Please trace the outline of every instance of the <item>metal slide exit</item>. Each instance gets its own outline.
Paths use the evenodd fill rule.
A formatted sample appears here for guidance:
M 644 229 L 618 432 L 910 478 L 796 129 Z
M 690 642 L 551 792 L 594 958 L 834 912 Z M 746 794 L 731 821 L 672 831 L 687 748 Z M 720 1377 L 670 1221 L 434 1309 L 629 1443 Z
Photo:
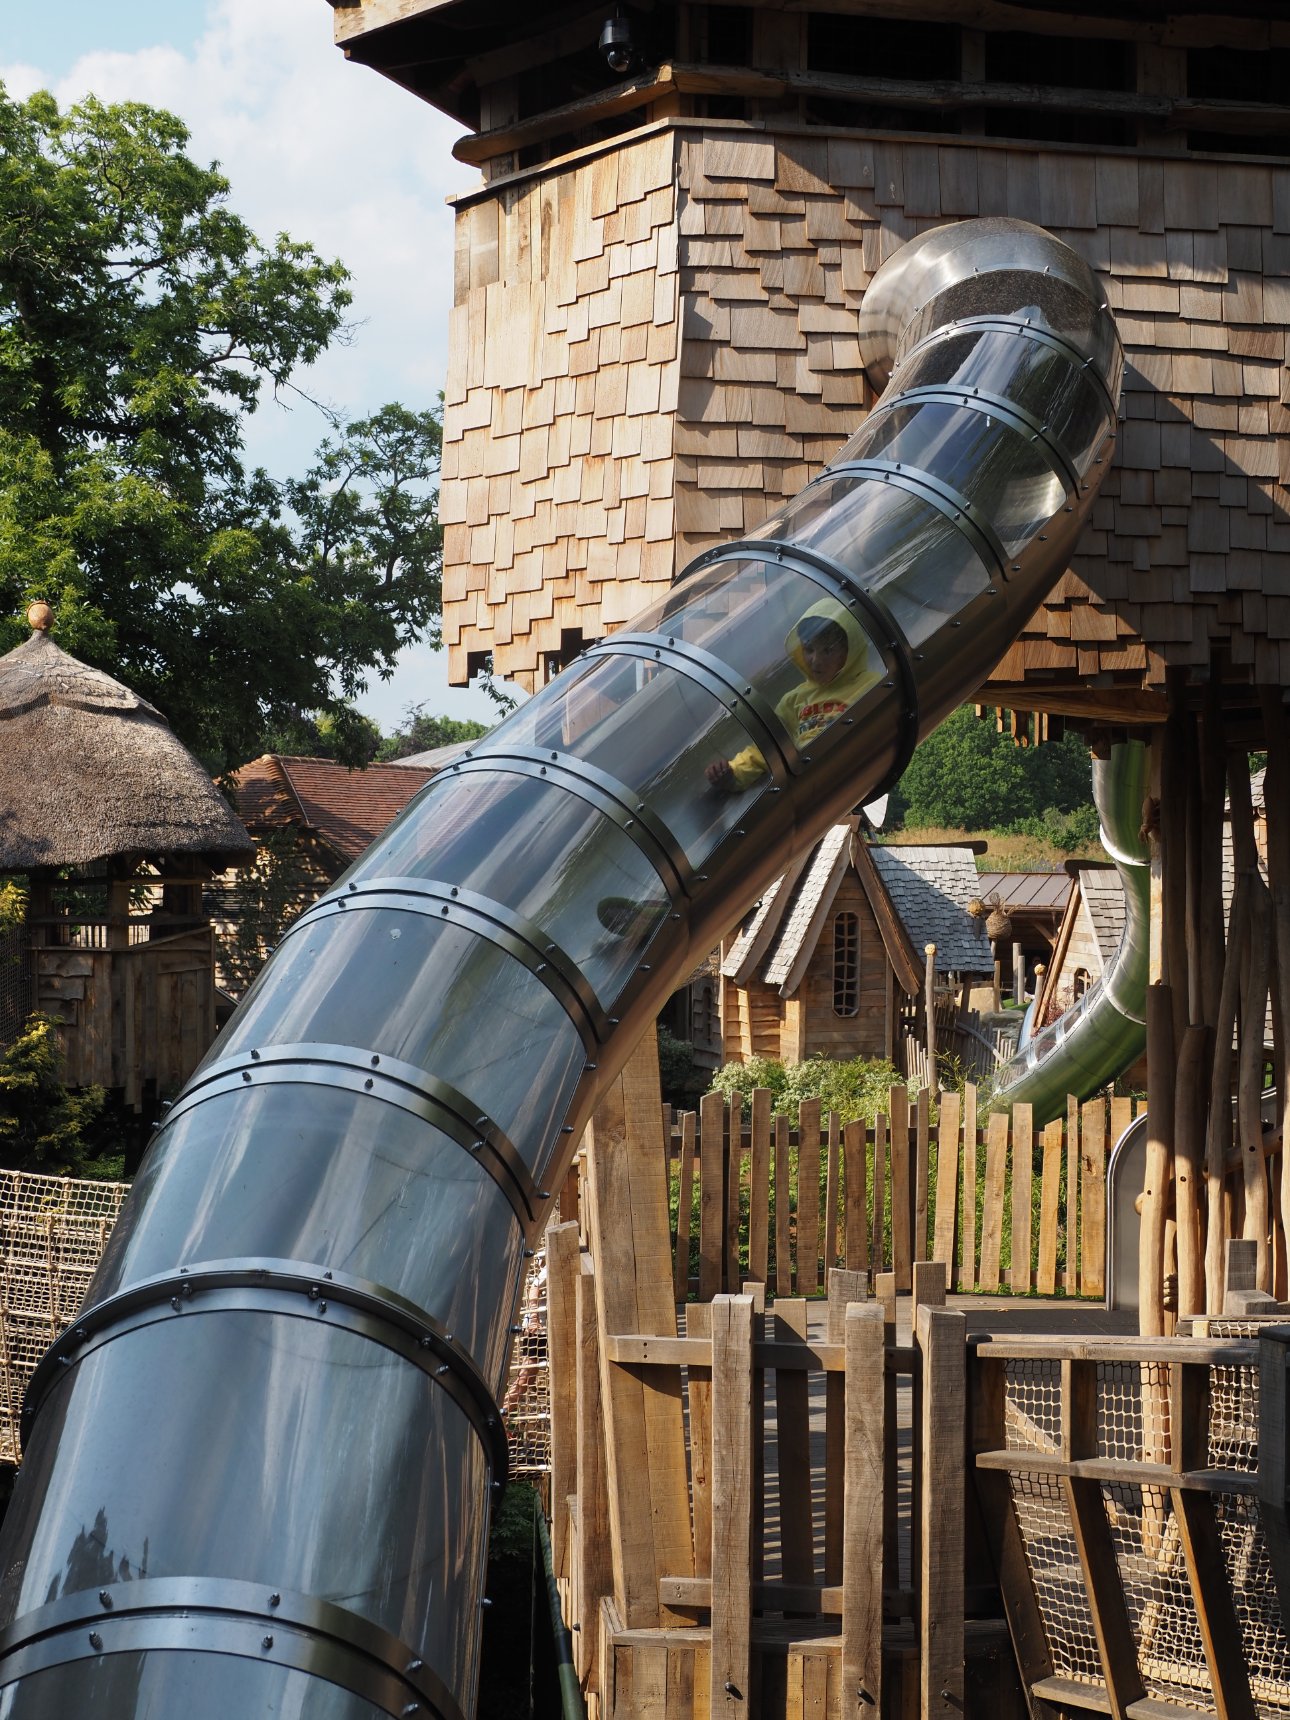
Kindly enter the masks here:
M 42 1364 L 27 1400 L 23 1467 L 0 1541 L 0 1720 L 295 1717 L 464 1716 L 473 1713 L 490 1493 L 507 1461 L 496 1404 L 524 1260 L 593 1106 L 673 987 L 826 826 L 897 779 L 919 738 L 976 689 L 1066 565 L 1111 455 L 1123 355 L 1100 288 L 1084 262 L 1039 227 L 993 218 L 936 229 L 907 244 L 876 274 L 861 315 L 865 354 L 884 398 L 826 471 L 750 538 L 703 555 L 635 624 L 595 647 L 422 792 L 357 866 L 297 921 L 157 1132 L 81 1315 Z

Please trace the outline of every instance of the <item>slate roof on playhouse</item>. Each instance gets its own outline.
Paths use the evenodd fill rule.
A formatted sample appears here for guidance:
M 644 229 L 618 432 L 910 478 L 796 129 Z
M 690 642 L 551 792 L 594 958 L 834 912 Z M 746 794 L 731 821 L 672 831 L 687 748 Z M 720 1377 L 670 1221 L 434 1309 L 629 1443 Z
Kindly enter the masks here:
M 722 964 L 723 975 L 744 986 L 753 978 L 778 987 L 782 995 L 791 996 L 800 984 L 847 869 L 854 869 L 872 905 L 891 963 L 907 992 L 916 992 L 922 984 L 924 945 L 937 943 L 936 970 L 969 974 L 993 973 L 993 954 L 981 922 L 968 915 L 967 904 L 980 893 L 972 846 L 882 846 L 863 842 L 853 820 L 832 826 L 810 853 L 771 885 L 732 941 Z

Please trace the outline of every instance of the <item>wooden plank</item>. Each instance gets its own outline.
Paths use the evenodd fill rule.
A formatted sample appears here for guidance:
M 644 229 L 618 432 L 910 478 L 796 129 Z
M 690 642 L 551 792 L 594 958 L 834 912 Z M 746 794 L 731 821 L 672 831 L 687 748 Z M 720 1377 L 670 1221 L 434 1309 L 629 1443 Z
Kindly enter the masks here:
M 843 1327 L 846 1358 L 843 1569 L 842 1668 L 843 1714 L 883 1713 L 882 1664 L 885 1509 L 886 1393 L 884 1389 L 884 1327 L 882 1310 L 874 1304 L 848 1306 Z
M 709 1126 L 704 1130 L 700 1162 L 700 1222 L 699 1299 L 708 1302 L 722 1289 L 725 1223 L 724 1184 L 725 1167 L 724 1108 L 719 1094 L 704 1095 L 700 1105 L 708 1107 Z
M 795 1289 L 798 1295 L 817 1295 L 822 1286 L 819 1256 L 820 1111 L 820 1100 L 810 1099 L 799 1104 L 796 1251 Z
M 909 1291 L 911 1284 L 912 1248 L 911 1223 L 911 1201 L 912 1197 L 910 1124 L 908 1092 L 902 1085 L 889 1090 L 889 1113 L 891 1128 L 891 1189 L 892 1267 L 895 1272 L 898 1290 Z
M 1063 1276 L 1063 1288 L 1068 1296 L 1076 1295 L 1078 1288 L 1078 1266 L 1079 1250 L 1078 1231 L 1080 1164 L 1078 1119 L 1079 1115 L 1078 1100 L 1068 1095 L 1067 1104 L 1065 1145 L 1066 1189 L 1066 1207 L 1064 1219 L 1064 1229 L 1066 1248 Z
M 1013 1294 L 1024 1294 L 1030 1291 L 1033 1217 L 1032 1198 L 1033 1166 L 1033 1113 L 1031 1104 L 1017 1103 L 1012 1110 L 1012 1227 L 1009 1286 Z
M 1106 1210 L 1106 1111 L 1104 1099 L 1099 1097 L 1085 1103 L 1080 1110 L 1080 1153 L 1082 1172 L 1081 1206 L 1082 1214 L 1080 1260 L 1080 1289 L 1085 1296 L 1103 1297 L 1105 1286 Z
M 914 1263 L 928 1260 L 929 1147 L 930 1139 L 930 1092 L 925 1088 L 918 1093 L 916 1106 L 915 1177 L 913 1220 L 912 1257 Z
M 1036 1288 L 1040 1295 L 1054 1295 L 1056 1288 L 1057 1260 L 1060 1221 L 1059 1214 L 1060 1179 L 1063 1148 L 1063 1123 L 1058 1119 L 1048 1124 L 1043 1131 L 1043 1157 L 1042 1161 L 1039 1246 Z
M 922 1359 L 921 1419 L 922 1467 L 920 1494 L 920 1556 L 918 1586 L 918 1627 L 921 1715 L 927 1720 L 957 1720 L 964 1710 L 964 1531 L 966 1488 L 964 1428 L 967 1416 L 965 1315 L 939 1308 L 925 1307 L 918 1309 L 916 1332 Z
M 943 1092 L 940 1096 L 940 1105 L 937 1135 L 937 1174 L 933 1258 L 946 1264 L 953 1279 L 956 1262 L 959 1133 L 961 1109 L 958 1092 Z
M 870 1266 L 872 1271 L 877 1272 L 889 1261 L 885 1241 L 885 1224 L 887 1197 L 888 1118 L 880 1112 L 875 1118 L 873 1141 L 872 1174 Z
M 732 1702 L 747 1705 L 751 1686 L 751 1604 L 753 1529 L 753 1302 L 751 1296 L 718 1296 L 711 1306 L 712 1340 L 712 1420 L 722 1435 L 714 1442 L 712 1466 L 712 1534 L 710 1567 L 712 1575 L 711 1652 L 709 1703 L 712 1714 L 729 1713 Z
M 961 1263 L 956 1287 L 961 1291 L 970 1291 L 975 1287 L 977 1275 L 976 1258 L 977 1212 L 976 1201 L 977 1179 L 977 1094 L 975 1086 L 969 1083 L 964 1090 L 963 1111 L 961 1210 Z
M 1213 1496 L 1175 1487 L 1170 1494 L 1210 1677 L 1210 1684 L 1218 1720 L 1255 1720 L 1256 1710 L 1223 1547 L 1215 1516 L 1216 1502 Z
M 982 1221 L 981 1257 L 978 1285 L 982 1293 L 993 1294 L 999 1291 L 1004 1202 L 1006 1184 L 1009 1117 L 1006 1112 L 992 1112 L 987 1120 L 987 1143 Z
M 1259 1447 L 1258 1491 L 1260 1519 L 1264 1529 L 1284 1626 L 1290 1635 L 1290 1416 L 1287 1412 L 1287 1360 L 1290 1355 L 1290 1335 L 1283 1328 L 1259 1334 Z
M 845 1373 L 827 1372 L 825 1378 L 824 1570 L 825 1585 L 840 1584 L 842 1580 L 846 1463 L 846 1422 Z M 868 1273 L 834 1268 L 828 1272 L 827 1336 L 830 1346 L 842 1347 L 845 1342 L 847 1308 L 854 1303 L 866 1303 L 868 1298 Z
M 697 1303 L 686 1308 L 686 1337 L 706 1345 L 707 1366 L 688 1366 L 686 1378 L 691 1460 L 691 1487 L 696 1576 L 706 1577 L 711 1575 L 711 1474 L 713 1433 L 711 1403 L 711 1303 Z
M 604 1418 L 602 1413 L 601 1380 L 593 1262 L 589 1253 L 580 1255 L 580 1272 L 576 1287 L 577 1403 L 578 1532 L 576 1550 L 577 1568 L 576 1587 L 580 1600 L 581 1618 L 569 1621 L 580 1624 L 577 1648 L 580 1678 L 592 1692 L 600 1689 L 600 1636 L 596 1626 L 602 1598 L 609 1596 L 613 1586 L 613 1561 L 611 1549 Z
M 792 1231 L 791 1142 L 788 1116 L 777 1114 L 774 1120 L 774 1179 L 775 1257 L 774 1280 L 776 1296 L 790 1296 L 793 1288 Z
M 769 1257 L 769 1225 L 771 1141 L 771 1095 L 768 1089 L 755 1089 L 752 1096 L 751 1115 L 751 1152 L 749 1210 L 748 1276 L 758 1282 L 767 1282 Z
M 1158 983 L 1147 986 L 1147 1002 L 1149 1108 L 1139 1253 L 1139 1330 L 1145 1335 L 1159 1335 L 1166 1331 L 1163 1301 L 1164 1283 L 1164 1243 L 1167 1203 L 1172 1169 L 1174 1074 L 1172 1035 L 1172 1003 L 1169 988 Z
M 726 1236 L 722 1288 L 732 1292 L 739 1285 L 741 1277 L 740 1248 L 741 1218 L 741 1192 L 744 1186 L 744 1157 L 742 1149 L 742 1102 L 740 1094 L 732 1094 L 728 1108 L 726 1122 Z
M 841 1130 L 838 1114 L 830 1110 L 828 1117 L 824 1234 L 824 1268 L 826 1285 L 830 1273 L 840 1264 L 838 1234 L 839 1206 L 842 1187 Z
M 814 1540 L 810 1443 L 808 1377 L 804 1369 L 776 1370 L 775 1387 L 781 1560 L 784 1580 L 790 1583 L 810 1583 L 814 1577 L 813 1552 Z M 771 1324 L 772 1341 L 804 1343 L 807 1337 L 807 1309 L 803 1298 L 780 1298 L 774 1306 Z
M 656 1042 L 651 1032 L 635 1050 L 622 1075 L 608 1088 L 588 1130 L 588 1240 L 597 1265 L 595 1280 L 601 1351 L 601 1386 L 606 1429 L 607 1477 L 614 1566 L 614 1601 L 623 1623 L 630 1627 L 670 1622 L 659 1611 L 657 1580 L 662 1572 L 685 1574 L 693 1568 L 680 1381 L 667 1376 L 645 1383 L 609 1360 L 604 1341 L 615 1332 L 642 1332 L 668 1338 L 676 1337 L 676 1305 L 673 1298 Z
M 689 1287 L 690 1237 L 695 1147 L 695 1113 L 687 1112 L 682 1115 L 680 1153 L 677 1177 L 677 1217 L 673 1264 L 674 1270 L 673 1283 L 674 1299 L 679 1303 L 687 1300 Z M 721 1095 L 705 1095 L 702 1103 L 706 1105 L 714 1098 L 721 1102 Z
M 577 1224 L 565 1223 L 549 1227 L 546 1237 L 547 1263 L 547 1344 L 551 1432 L 551 1529 L 552 1547 L 557 1575 L 564 1576 L 568 1572 L 567 1515 L 562 1502 L 578 1491 L 577 1460 L 577 1359 L 576 1298 L 580 1267 L 580 1248 Z
M 868 1270 L 870 1265 L 870 1241 L 867 1202 L 867 1130 L 863 1120 L 847 1122 L 843 1130 L 843 1149 L 845 1216 L 845 1265 L 848 1270 Z

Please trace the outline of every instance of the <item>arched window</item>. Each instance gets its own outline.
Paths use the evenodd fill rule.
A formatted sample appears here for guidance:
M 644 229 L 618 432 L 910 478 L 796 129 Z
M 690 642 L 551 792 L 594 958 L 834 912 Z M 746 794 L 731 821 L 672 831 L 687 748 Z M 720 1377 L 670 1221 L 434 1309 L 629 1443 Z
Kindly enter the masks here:
M 1073 979 L 1072 996 L 1075 1001 L 1083 996 L 1089 989 L 1091 982 L 1091 977 L 1089 971 L 1081 967 L 1075 970 Z
M 858 1013 L 859 941 L 859 916 L 853 911 L 841 911 L 835 916 L 833 934 L 833 1012 L 840 1017 L 852 1017 Z

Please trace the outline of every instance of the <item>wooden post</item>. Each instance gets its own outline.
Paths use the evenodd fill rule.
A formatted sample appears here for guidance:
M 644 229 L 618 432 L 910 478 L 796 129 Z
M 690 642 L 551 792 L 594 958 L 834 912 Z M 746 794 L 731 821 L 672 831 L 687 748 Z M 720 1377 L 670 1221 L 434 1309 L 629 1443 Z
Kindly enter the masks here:
M 700 1227 L 699 1298 L 709 1302 L 721 1289 L 725 1221 L 724 1198 L 725 1153 L 724 1134 L 724 1106 L 720 1095 L 705 1095 L 700 1104 L 708 1107 L 709 1126 L 704 1129 L 700 1161 Z M 688 1113 L 683 1121 L 683 1152 L 686 1140 L 693 1144 L 693 1115 Z M 684 1132 L 687 1123 L 690 1131 L 687 1137 Z
M 1015 1004 L 1019 1007 L 1023 1007 L 1025 1003 L 1025 971 L 1024 952 L 1020 942 L 1014 942 L 1012 946 L 1013 981 L 1013 995 Z
M 587 1689 L 600 1690 L 599 1631 L 597 1627 L 601 1598 L 613 1592 L 613 1575 L 607 1483 L 604 1418 L 602 1414 L 601 1379 L 593 1261 L 588 1253 L 579 1256 L 580 1271 L 576 1286 L 578 1531 L 576 1554 L 578 1563 L 576 1590 L 580 1599 L 581 1618 L 569 1621 L 580 1626 L 576 1648 L 579 1675 Z
M 695 1147 L 695 1117 L 693 1111 L 682 1114 L 680 1150 L 677 1179 L 678 1196 L 674 1252 L 674 1300 L 682 1304 L 688 1299 L 690 1243 Z M 706 1128 L 701 1137 L 701 1152 L 707 1143 L 708 1137 Z M 714 1097 L 721 1103 L 721 1095 L 705 1095 L 704 1104 Z
M 1202 1238 L 1203 1161 L 1209 1034 L 1203 1024 L 1193 1023 L 1186 1030 L 1178 1060 L 1175 1109 L 1174 1181 L 1178 1260 L 1178 1313 L 1187 1317 L 1205 1313 L 1205 1280 Z
M 912 1206 L 911 1153 L 908 1090 L 902 1086 L 890 1088 L 889 1101 L 891 1136 L 891 1192 L 892 1266 L 896 1276 L 898 1289 L 908 1291 L 911 1284 L 912 1247 L 911 1226 Z
M 547 1345 L 551 1430 L 551 1538 L 556 1574 L 566 1576 L 569 1566 L 567 1539 L 568 1525 L 567 1498 L 579 1492 L 577 1465 L 577 1374 L 576 1297 L 579 1274 L 579 1238 L 576 1224 L 566 1223 L 550 1227 L 546 1234 L 547 1266 Z
M 749 1236 L 748 1249 L 748 1276 L 761 1283 L 766 1283 L 769 1257 L 769 1208 L 771 1133 L 771 1095 L 768 1089 L 755 1089 L 752 1095 L 751 1116 Z
M 1216 1314 L 1223 1308 L 1225 1243 L 1230 1237 L 1226 1199 L 1227 1153 L 1232 1137 L 1231 1077 L 1233 1036 L 1237 1018 L 1240 989 L 1240 952 L 1249 933 L 1248 881 L 1237 875 L 1228 927 L 1227 947 L 1216 1019 L 1206 1140 L 1206 1184 L 1207 1218 L 1205 1264 L 1207 1313 Z
M 977 1094 L 975 1086 L 970 1083 L 965 1086 L 963 1097 L 963 1161 L 961 1203 L 961 1267 L 956 1286 L 961 1291 L 969 1292 L 975 1287 L 977 1267 L 976 1260 L 977 1215 L 976 1208 L 977 1173 Z
M 1290 1141 L 1290 727 L 1279 688 L 1263 691 L 1264 737 L 1268 748 L 1265 788 L 1267 862 L 1273 933 L 1277 1040 L 1274 1079 L 1278 1088 L 1282 1141 Z M 1290 1150 L 1283 1150 L 1280 1156 L 1280 1177 L 1276 1195 L 1282 1235 L 1290 1249 Z
M 883 1714 L 882 1669 L 886 1414 L 884 1331 L 882 1310 L 874 1304 L 847 1306 L 845 1317 L 845 1437 L 844 1526 L 842 1538 L 842 1681 L 841 1720 L 854 1720 Z
M 956 1263 L 958 1172 L 960 1101 L 957 1092 L 945 1092 L 940 1095 L 939 1117 L 937 1133 L 937 1185 L 935 1211 L 933 1258 L 946 1264 L 952 1280 Z
M 1033 1113 L 1031 1104 L 1022 1102 L 1014 1105 L 1012 1112 L 1012 1233 L 1009 1284 L 1013 1294 L 1027 1294 L 1031 1286 L 1033 1151 Z
M 1000 1270 L 1009 1127 L 1009 1118 L 1007 1112 L 992 1112 L 987 1120 L 987 1147 L 981 1245 L 981 1260 L 978 1286 L 983 1293 L 996 1294 L 1000 1287 Z
M 719 1296 L 712 1304 L 712 1422 L 721 1435 L 714 1440 L 712 1465 L 711 1636 L 709 1711 L 712 1716 L 751 1716 L 755 1711 L 751 1682 L 751 1630 L 753 1522 L 753 1442 L 762 1430 L 753 1428 L 753 1298 L 742 1296 Z
M 1262 1144 L 1261 1097 L 1264 1048 L 1264 1026 L 1268 994 L 1270 941 L 1273 935 L 1271 901 L 1259 870 L 1253 824 L 1248 763 L 1243 752 L 1229 755 L 1229 797 L 1234 866 L 1237 876 L 1247 882 L 1249 922 L 1246 947 L 1243 951 L 1238 1068 L 1238 1134 L 1242 1165 L 1245 1213 L 1243 1235 L 1258 1245 L 1258 1288 L 1271 1291 L 1272 1283 L 1268 1248 L 1269 1212 L 1266 1165 Z
M 620 1077 L 608 1089 L 588 1129 L 589 1243 L 594 1258 L 607 1454 L 607 1484 L 612 1535 L 615 1606 L 626 1629 L 671 1623 L 676 1615 L 659 1605 L 658 1580 L 663 1575 L 693 1575 L 680 1378 L 665 1376 L 644 1381 L 607 1358 L 607 1335 L 640 1333 L 673 1338 L 677 1335 L 658 1085 L 657 1045 L 651 1030 L 636 1049 Z
M 790 1126 L 788 1116 L 777 1114 L 774 1120 L 774 1181 L 775 1251 L 774 1291 L 776 1296 L 790 1296 L 793 1291 L 791 1158 Z
M 930 1132 L 930 1091 L 924 1087 L 917 1095 L 916 1108 L 915 1163 L 912 1258 L 914 1262 L 928 1260 L 928 1216 Z
M 820 1124 L 820 1100 L 813 1099 L 800 1102 L 798 1116 L 798 1165 L 797 1188 L 796 1267 L 794 1288 L 799 1295 L 815 1296 L 820 1287 L 819 1242 Z
M 935 958 L 937 946 L 932 942 L 925 944 L 925 973 L 924 978 L 926 1047 L 928 1067 L 928 1086 L 936 1086 L 936 1036 L 934 1006 L 935 1002 Z
M 1168 987 L 1156 984 L 1147 987 L 1148 1092 L 1148 1131 L 1139 1252 L 1139 1330 L 1145 1336 L 1165 1335 L 1165 1318 L 1163 1301 L 1164 1237 L 1173 1149 L 1174 1069 L 1172 1039 L 1172 1004 Z
M 959 1720 L 964 1708 L 964 1529 L 966 1489 L 964 1426 L 966 1421 L 966 1322 L 963 1314 L 926 1306 L 918 1309 L 916 1335 L 922 1358 L 922 1468 L 920 1498 L 921 1557 L 918 1578 L 918 1626 L 921 1690 L 920 1713 L 924 1720 Z
M 1106 1180 L 1107 1170 L 1106 1103 L 1102 1095 L 1084 1103 L 1080 1112 L 1081 1214 L 1080 1287 L 1083 1295 L 1101 1297 L 1104 1293 L 1106 1234 Z
M 1290 1417 L 1287 1406 L 1287 1360 L 1290 1355 L 1290 1328 L 1282 1326 L 1262 1330 L 1259 1339 L 1260 1375 L 1259 1397 L 1258 1492 L 1260 1518 L 1264 1529 L 1284 1628 L 1290 1635 Z

